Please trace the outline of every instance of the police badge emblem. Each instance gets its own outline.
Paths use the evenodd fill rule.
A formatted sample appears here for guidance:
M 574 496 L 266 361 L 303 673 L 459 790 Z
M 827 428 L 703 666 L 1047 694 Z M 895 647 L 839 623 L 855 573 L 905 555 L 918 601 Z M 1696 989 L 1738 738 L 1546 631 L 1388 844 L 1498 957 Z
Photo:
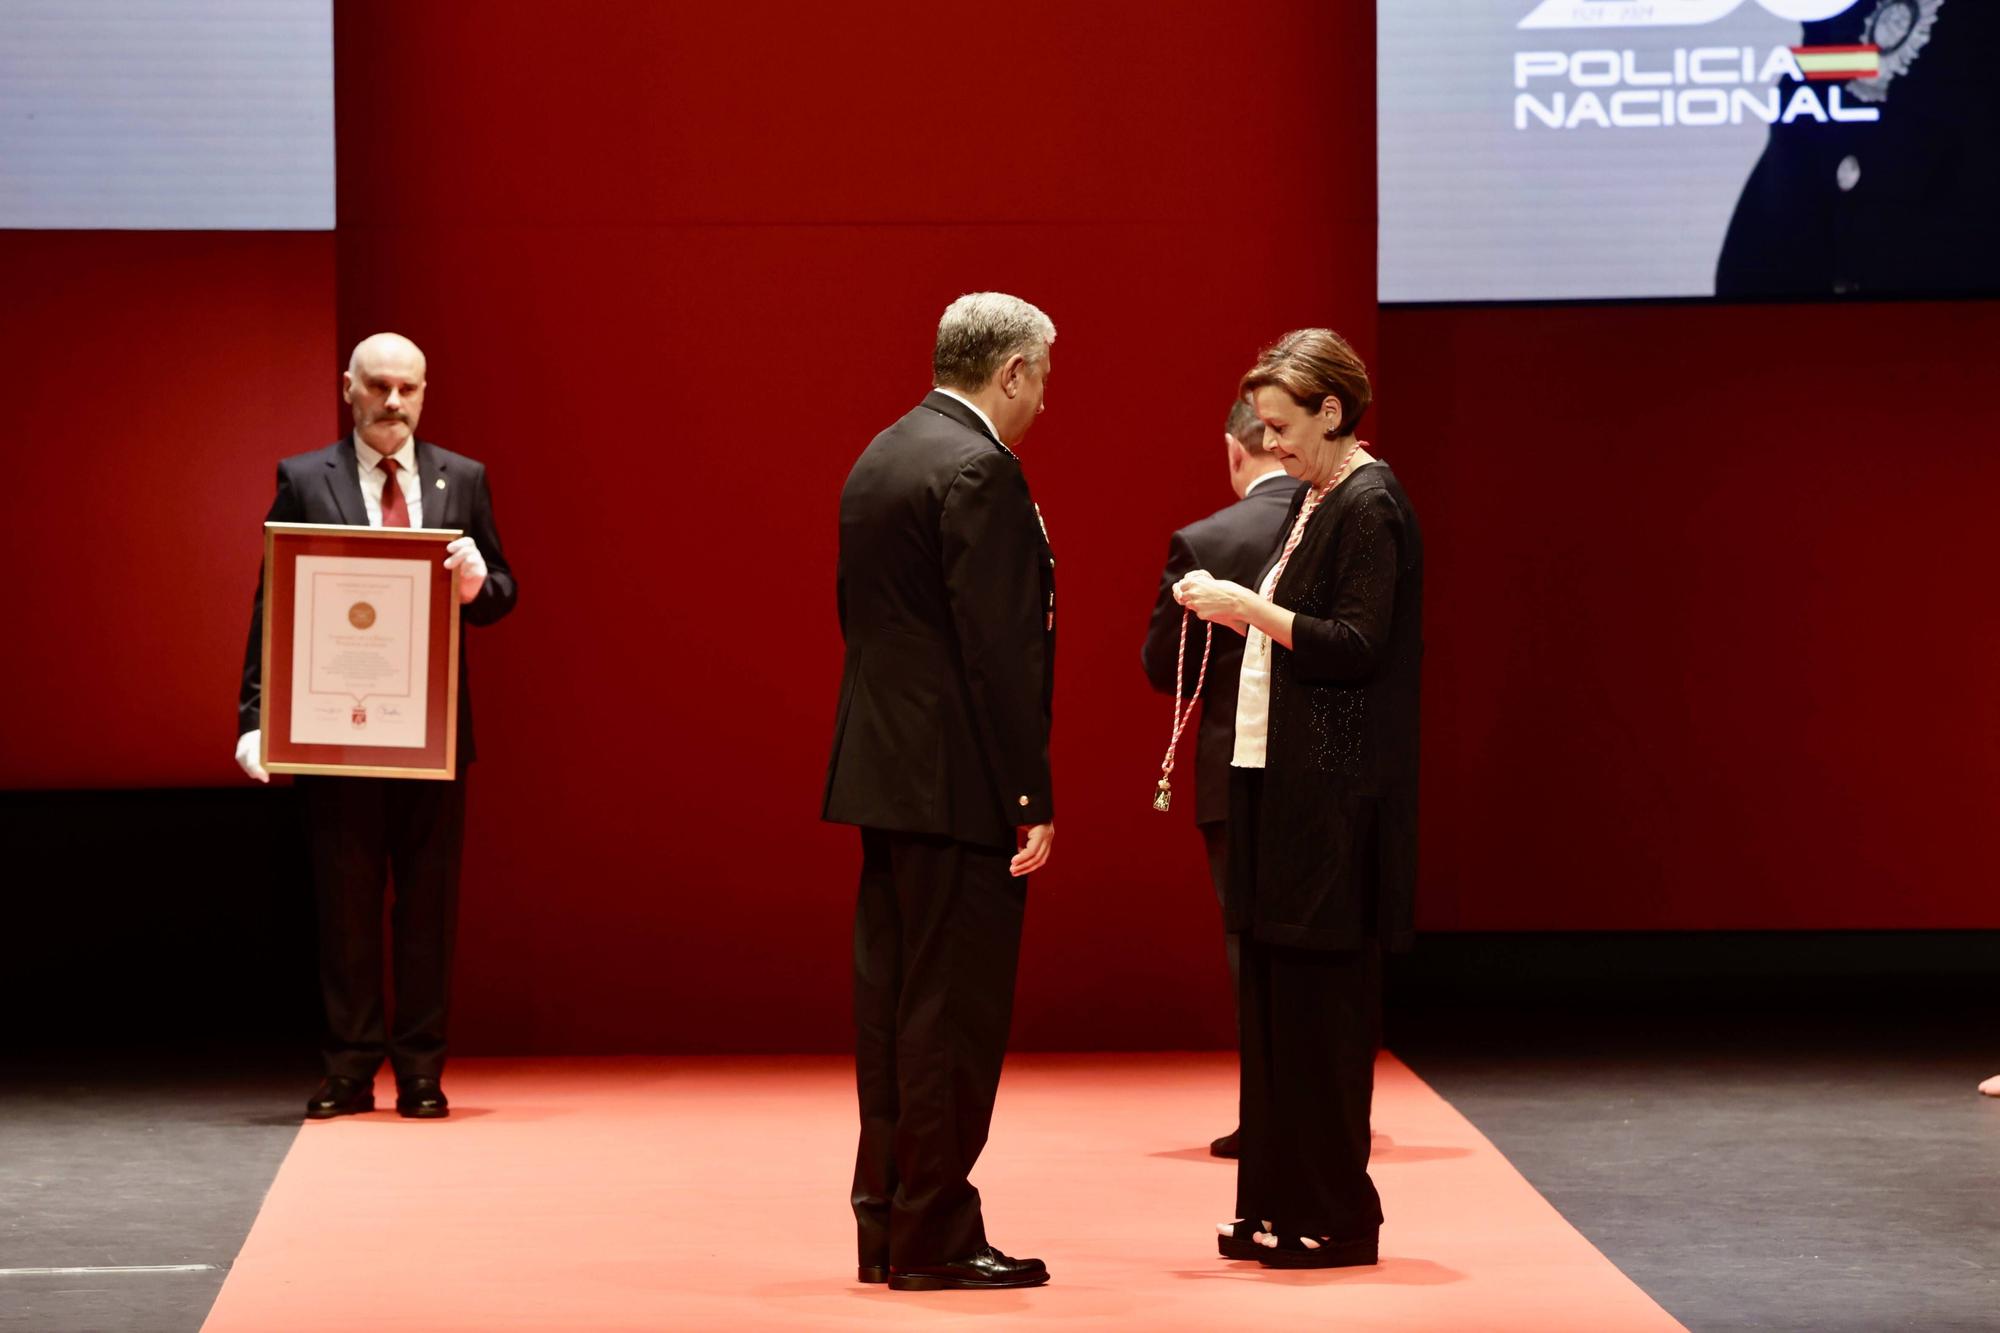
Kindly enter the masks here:
M 1886 102 L 1892 80 L 1907 72 L 1928 41 L 1944 0 L 1879 0 L 1862 25 L 1861 41 L 1878 47 L 1880 61 L 1879 72 L 1869 78 L 1850 80 L 1845 87 L 1858 100 L 1874 103 Z

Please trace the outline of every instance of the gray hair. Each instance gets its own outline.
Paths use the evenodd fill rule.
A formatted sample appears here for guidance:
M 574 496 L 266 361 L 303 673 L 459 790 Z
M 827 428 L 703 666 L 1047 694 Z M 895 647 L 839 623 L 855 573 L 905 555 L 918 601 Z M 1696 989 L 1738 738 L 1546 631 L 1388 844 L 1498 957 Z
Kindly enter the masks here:
M 938 386 L 964 391 L 979 390 L 1010 357 L 1019 354 L 1031 363 L 1046 363 L 1048 346 L 1057 337 L 1054 324 L 1040 309 L 1016 297 L 998 292 L 980 292 L 963 295 L 948 306 L 940 320 L 934 352 L 933 381 Z
M 1262 422 L 1247 396 L 1236 400 L 1226 420 L 1226 432 L 1247 448 L 1254 449 L 1261 448 L 1264 427 Z

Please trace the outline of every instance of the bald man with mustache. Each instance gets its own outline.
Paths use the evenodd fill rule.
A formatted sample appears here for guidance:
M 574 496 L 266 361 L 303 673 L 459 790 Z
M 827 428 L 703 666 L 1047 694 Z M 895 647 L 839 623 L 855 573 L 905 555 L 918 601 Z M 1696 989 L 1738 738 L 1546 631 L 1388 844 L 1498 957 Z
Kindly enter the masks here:
M 324 1079 L 307 1103 L 307 1118 L 322 1119 L 374 1110 L 373 1080 L 386 1055 L 396 1075 L 398 1113 L 409 1118 L 443 1118 L 450 1108 L 442 1083 L 469 765 L 475 757 L 469 671 L 461 643 L 457 775 L 451 782 L 323 775 L 297 777 L 306 818 L 318 916 L 321 986 L 325 1014 Z M 402 335 L 382 332 L 356 345 L 341 385 L 354 425 L 349 438 L 281 461 L 267 522 L 460 529 L 443 562 L 455 575 L 463 625 L 491 625 L 514 609 L 517 585 L 501 548 L 483 464 L 416 438 L 428 370 L 422 350 Z M 268 782 L 260 757 L 262 577 L 253 604 L 239 703 L 238 763 L 251 778 Z M 392 868 L 393 1016 L 385 1016 L 382 916 Z

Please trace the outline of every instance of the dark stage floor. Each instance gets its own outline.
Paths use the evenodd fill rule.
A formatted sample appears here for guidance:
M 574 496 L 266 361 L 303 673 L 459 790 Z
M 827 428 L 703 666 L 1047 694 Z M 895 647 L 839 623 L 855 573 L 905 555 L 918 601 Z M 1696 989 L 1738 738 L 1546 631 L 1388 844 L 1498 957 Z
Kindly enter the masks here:
M 1835 1014 L 1712 1012 L 1677 1018 L 1552 1011 L 1425 1015 L 1405 1021 L 1397 1052 L 1431 1085 L 1474 1122 L 1559 1211 L 1623 1271 L 1692 1330 L 2000 1330 L 2000 1100 L 1978 1096 L 1975 1084 L 2000 1068 L 2000 1011 L 1969 1011 L 1866 1020 Z
M 298 1128 L 297 1108 L 311 1085 L 312 1064 L 293 1057 L 197 1058 L 194 1068 L 167 1065 L 154 1055 L 10 1061 L 0 1094 L 0 1327 L 45 1333 L 168 1333 L 199 1328 Z
M 1843 1014 L 1606 1015 L 1584 1005 L 1524 1011 L 1430 1009 L 1396 1018 L 1394 1050 L 1481 1129 L 1567 1219 L 1690 1329 L 2000 1329 L 2000 1102 L 1977 1097 L 1973 1084 L 2000 1067 L 1993 1009 L 1863 1023 Z M 297 1128 L 296 1107 L 311 1084 L 310 1063 L 266 1057 L 193 1073 L 125 1057 L 11 1067 L 0 1093 L 0 1268 L 101 1270 L 0 1275 L 0 1326 L 46 1333 L 197 1330 Z

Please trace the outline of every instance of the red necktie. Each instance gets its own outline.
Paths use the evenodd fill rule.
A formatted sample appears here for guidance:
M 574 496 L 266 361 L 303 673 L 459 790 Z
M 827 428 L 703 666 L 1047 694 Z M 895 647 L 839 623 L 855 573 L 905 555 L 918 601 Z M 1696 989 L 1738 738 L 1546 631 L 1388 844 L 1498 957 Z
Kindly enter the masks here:
M 379 464 L 386 475 L 381 497 L 381 526 L 407 528 L 411 527 L 407 504 L 398 480 L 399 465 L 393 458 L 383 458 Z

